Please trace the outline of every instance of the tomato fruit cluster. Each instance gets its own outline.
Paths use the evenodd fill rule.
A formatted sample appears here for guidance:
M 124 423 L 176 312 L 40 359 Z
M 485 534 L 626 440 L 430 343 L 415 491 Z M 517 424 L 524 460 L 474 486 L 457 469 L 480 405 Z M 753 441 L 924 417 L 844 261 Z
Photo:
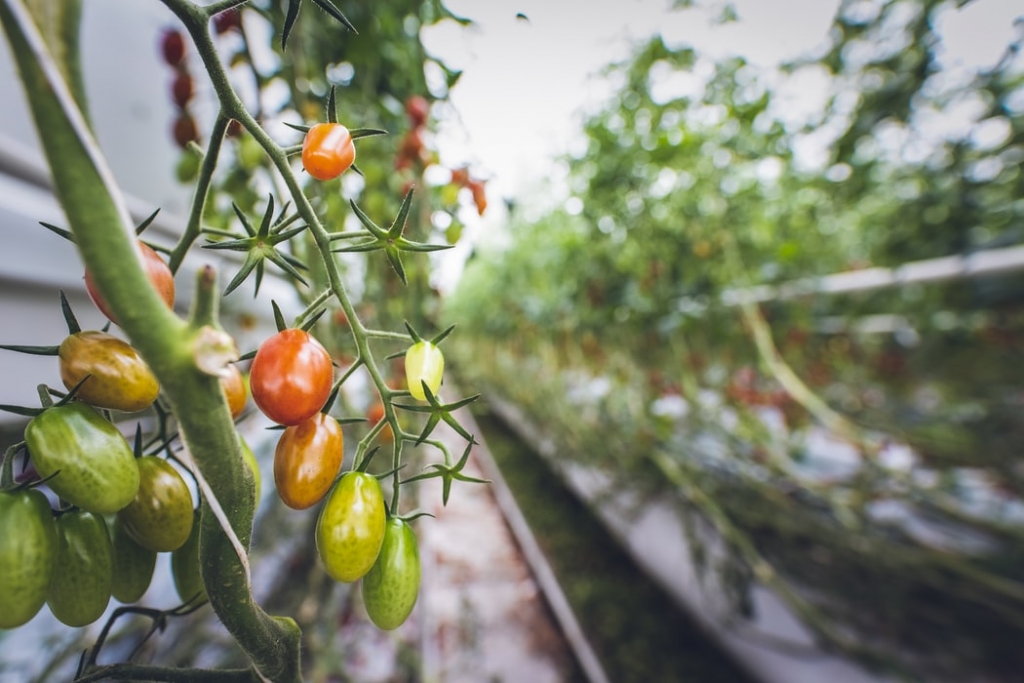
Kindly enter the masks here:
M 329 354 L 317 340 L 304 330 L 292 328 L 283 330 L 263 342 L 258 349 L 250 370 L 250 388 L 254 402 L 267 417 L 280 424 L 288 426 L 300 424 L 319 412 L 329 397 L 333 383 L 333 365 Z
M 335 123 L 320 123 L 310 127 L 303 140 L 301 158 L 304 169 L 314 178 L 323 181 L 335 179 L 353 165 L 355 158 L 355 147 L 350 132 L 345 126 Z

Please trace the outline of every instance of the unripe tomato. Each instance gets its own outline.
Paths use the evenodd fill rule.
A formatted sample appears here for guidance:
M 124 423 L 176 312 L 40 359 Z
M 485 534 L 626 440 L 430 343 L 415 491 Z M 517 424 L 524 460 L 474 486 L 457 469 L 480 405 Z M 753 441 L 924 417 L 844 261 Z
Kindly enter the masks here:
M 137 460 L 140 477 L 140 483 L 134 499 L 117 514 L 130 536 L 138 543 L 144 547 L 157 552 L 173 551 L 185 543 L 190 534 L 193 521 L 193 503 L 191 493 L 183 477 L 167 460 L 154 456 L 145 456 Z
M 172 552 L 171 559 L 172 575 L 176 591 L 183 603 L 191 600 L 193 605 L 206 601 L 208 597 L 201 575 L 199 559 L 199 539 L 200 519 L 199 510 L 194 510 L 192 530 L 184 545 Z
M 421 382 L 425 380 L 432 393 L 436 394 L 441 384 L 444 366 L 443 354 L 437 346 L 428 341 L 421 341 L 412 345 L 407 351 L 405 357 L 405 366 L 408 388 L 412 396 L 419 400 L 425 400 L 426 398 Z
M 76 506 L 97 514 L 108 514 L 116 512 L 131 502 L 139 488 L 139 469 L 131 447 L 120 431 L 91 406 L 77 401 L 68 404 L 50 407 L 32 419 L 25 429 L 25 439 L 34 465 L 41 478 L 49 478 L 48 485 L 58 496 Z
M 368 615 L 375 625 L 384 630 L 391 630 L 404 623 L 416 604 L 420 584 L 421 568 L 416 537 L 408 523 L 398 518 L 390 518 L 387 523 L 383 542 L 376 562 L 362 580 L 361 590 Z
M 154 287 L 161 298 L 169 308 L 173 308 L 175 300 L 175 289 L 174 278 L 168 266 L 155 250 L 140 241 L 138 245 L 142 259 L 143 268 Z M 119 324 L 105 300 L 100 293 L 91 273 L 87 270 L 85 274 L 85 281 L 87 292 L 95 304 L 100 310 L 112 323 Z
M 224 391 L 232 418 L 236 419 L 241 416 L 247 404 L 248 392 L 244 378 L 238 367 L 230 362 L 225 369 L 224 373 L 220 375 L 220 383 Z
M 57 569 L 52 576 L 48 592 L 47 603 L 55 617 L 66 625 L 74 627 L 84 626 L 94 622 L 104 613 L 111 597 L 113 555 L 106 524 L 100 516 L 80 509 L 73 509 L 60 515 L 57 520 Z
M 261 497 L 261 473 L 259 465 L 252 450 L 240 435 L 239 440 L 244 461 L 250 470 L 254 479 L 255 499 L 257 506 Z
M 306 134 L 302 147 L 302 166 L 312 177 L 323 181 L 337 178 L 353 164 L 355 159 L 355 148 L 349 131 L 346 127 L 336 123 L 322 123 L 312 126 Z
M 293 328 L 281 331 L 263 342 L 257 352 L 250 370 L 250 388 L 255 403 L 268 418 L 285 426 L 295 425 L 305 421 L 320 411 L 330 394 L 333 382 L 333 367 L 330 356 L 321 344 L 308 333 L 300 329 Z
M 316 527 L 316 544 L 319 556 L 328 574 L 337 581 L 350 582 L 357 580 L 366 574 L 376 561 L 383 540 L 386 517 L 383 495 L 378 481 L 370 474 L 352 471 L 342 476 L 331 491 L 320 513 Z
M 65 386 L 70 389 L 87 377 L 76 395 L 77 398 L 95 407 L 128 412 L 140 411 L 152 405 L 159 393 L 159 384 L 155 376 L 137 351 L 125 341 L 104 332 L 92 330 L 74 333 L 65 338 L 58 350 L 60 375 Z
M 327 493 L 341 468 L 343 457 L 343 433 L 338 421 L 323 413 L 318 413 L 299 425 L 289 426 L 284 430 L 275 450 L 274 469 L 275 482 L 279 496 L 286 505 L 294 509 L 306 509 L 320 501 Z
M 134 603 L 141 599 L 149 587 L 154 572 L 157 555 L 155 551 L 142 547 L 127 533 L 121 520 L 115 516 L 110 529 L 111 542 L 113 555 L 112 576 L 112 596 L 124 605 Z
M 0 492 L 0 588 L 0 629 L 16 628 L 28 622 L 37 614 L 46 600 L 50 581 L 56 565 L 57 547 L 57 532 L 49 504 L 45 496 L 37 490 Z

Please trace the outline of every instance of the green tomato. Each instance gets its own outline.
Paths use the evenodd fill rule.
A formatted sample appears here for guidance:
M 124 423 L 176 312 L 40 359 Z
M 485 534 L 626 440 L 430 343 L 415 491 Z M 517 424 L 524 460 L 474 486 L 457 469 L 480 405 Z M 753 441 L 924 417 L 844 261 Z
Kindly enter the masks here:
M 65 625 L 79 627 L 93 623 L 104 613 L 111 597 L 113 556 L 111 544 L 106 524 L 100 516 L 81 509 L 73 509 L 57 517 L 57 568 L 50 581 L 47 603 L 55 617 Z
M 107 333 L 99 331 L 82 331 L 67 336 L 59 347 L 59 368 L 63 383 L 69 390 L 82 382 L 76 398 L 95 407 L 130 412 L 140 411 L 152 405 L 159 393 L 159 384 L 149 367 L 134 348 L 124 341 Z
M 50 581 L 56 565 L 57 533 L 49 503 L 41 492 L 34 490 L 0 492 L 0 588 L 0 629 L 16 628 L 26 623 L 34 617 L 45 603 Z
M 405 366 L 408 388 L 412 396 L 419 400 L 427 400 L 421 383 L 426 382 L 432 393 L 436 394 L 441 384 L 444 366 L 443 354 L 437 346 L 428 341 L 421 341 L 410 346 L 405 355 Z
M 42 478 L 49 478 L 47 484 L 60 497 L 73 505 L 97 514 L 108 514 L 116 512 L 131 502 L 139 488 L 139 470 L 131 447 L 117 428 L 92 407 L 83 403 L 73 402 L 65 405 L 50 407 L 32 419 L 26 427 L 25 438 L 34 466 Z
M 149 588 L 155 568 L 157 553 L 138 544 L 128 533 L 119 517 L 114 517 L 110 531 L 113 556 L 112 579 L 112 596 L 123 604 L 137 603 Z
M 251 471 L 254 480 L 255 494 L 255 506 L 258 506 L 261 496 L 261 472 L 257 461 L 253 452 L 244 439 L 239 435 L 239 440 L 244 461 Z
M 176 590 L 182 602 L 189 602 L 194 605 L 204 602 L 208 599 L 204 584 L 201 576 L 199 554 L 199 535 L 200 521 L 199 510 L 195 510 L 193 519 L 192 530 L 184 545 L 171 553 L 171 566 L 173 579 Z
M 384 630 L 394 629 L 404 623 L 416 604 L 420 584 L 421 568 L 416 537 L 409 524 L 398 518 L 391 518 L 387 523 L 383 541 L 378 558 L 373 566 L 363 578 L 361 587 L 363 599 L 368 615 L 375 625 Z
M 352 582 L 360 578 L 368 572 L 376 560 L 383 540 L 386 517 L 383 495 L 379 483 L 372 475 L 361 472 L 348 472 L 340 478 L 329 494 L 317 521 L 315 537 L 318 553 L 328 574 L 337 581 Z
M 134 499 L 117 514 L 128 534 L 143 547 L 158 552 L 172 551 L 183 545 L 189 537 L 193 522 L 193 503 L 191 493 L 183 477 L 167 460 L 154 456 L 147 456 L 137 459 L 140 476 L 140 483 Z

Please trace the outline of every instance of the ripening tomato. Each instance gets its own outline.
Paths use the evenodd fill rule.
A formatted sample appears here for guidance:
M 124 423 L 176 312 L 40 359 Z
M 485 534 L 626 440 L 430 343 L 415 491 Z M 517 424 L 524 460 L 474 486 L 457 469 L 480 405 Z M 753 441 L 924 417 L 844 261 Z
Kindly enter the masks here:
M 142 264 L 148 278 L 161 298 L 169 308 L 173 308 L 175 300 L 175 287 L 174 278 L 168 266 L 155 250 L 140 241 L 138 245 L 142 260 Z M 87 270 L 85 274 L 85 281 L 87 292 L 95 304 L 100 310 L 112 323 L 119 324 L 99 290 L 90 272 Z
M 248 394 L 245 380 L 239 368 L 234 363 L 229 363 L 220 377 L 220 383 L 224 391 L 232 419 L 236 419 L 241 416 L 247 404 Z
M 277 423 L 289 426 L 304 422 L 321 410 L 330 394 L 333 382 L 333 367 L 330 356 L 321 344 L 308 333 L 300 329 L 293 328 L 281 331 L 263 342 L 257 352 L 250 370 L 250 389 L 255 403 L 266 416 Z
M 91 406 L 80 402 L 50 407 L 32 419 L 25 429 L 25 438 L 33 464 L 42 478 L 49 478 L 48 485 L 59 497 L 78 507 L 97 514 L 108 514 L 116 512 L 130 503 L 139 489 L 139 470 L 132 448 L 118 429 Z
M 336 178 L 346 171 L 355 161 L 355 148 L 349 131 L 346 127 L 336 123 L 320 123 L 311 127 L 305 136 L 302 147 L 302 164 L 305 170 L 316 179 L 324 181 Z
M 341 477 L 330 492 L 318 518 L 315 533 L 317 551 L 328 574 L 337 581 L 350 582 L 358 580 L 372 567 L 378 556 L 384 535 L 386 515 L 382 491 L 376 478 L 367 473 L 351 471 Z
M 154 456 L 145 456 L 137 459 L 140 482 L 135 498 L 117 514 L 130 536 L 138 543 L 144 547 L 157 552 L 173 551 L 185 543 L 190 534 L 193 520 L 193 503 L 191 493 L 183 477 L 167 460 Z
M 57 532 L 49 504 L 45 496 L 37 490 L 0 491 L 0 603 L 0 629 L 16 628 L 28 622 L 37 614 L 46 600 L 50 581 L 56 565 L 57 547 Z
M 289 426 L 284 430 L 275 450 L 274 469 L 275 482 L 279 496 L 286 505 L 294 509 L 307 509 L 321 500 L 329 490 L 341 468 L 343 457 L 343 432 L 338 422 L 332 417 L 323 413 L 319 413 L 299 425 Z
M 135 349 L 123 340 L 104 332 L 92 330 L 74 333 L 65 338 L 58 350 L 60 375 L 65 386 L 70 389 L 87 377 L 76 395 L 77 398 L 95 407 L 128 412 L 135 412 L 150 407 L 159 394 L 159 383 L 149 367 Z
M 200 518 L 199 510 L 194 510 L 192 530 L 185 544 L 171 553 L 171 565 L 172 575 L 176 591 L 182 601 L 195 605 L 206 601 L 208 597 L 201 575 L 199 556 L 199 540 Z
M 419 400 L 427 400 L 421 383 L 426 382 L 432 393 L 436 394 L 441 384 L 444 366 L 443 354 L 437 346 L 428 341 L 419 341 L 408 348 L 405 357 L 405 366 L 408 388 L 412 396 Z
M 243 460 L 251 472 L 254 480 L 255 498 L 255 504 L 258 506 L 261 496 L 261 473 L 259 465 L 252 450 L 244 439 L 239 435 L 239 439 Z
M 112 596 L 123 604 L 130 604 L 139 601 L 148 589 L 154 573 L 157 553 L 138 544 L 127 532 L 120 518 L 115 516 L 109 529 L 113 554 L 112 577 Z
M 56 569 L 51 579 L 48 592 L 47 602 L 53 615 L 64 624 L 73 627 L 85 626 L 94 622 L 104 613 L 111 597 L 113 564 L 112 549 L 106 525 L 101 516 L 79 509 L 72 509 L 57 517 L 57 546 Z
M 420 584 L 421 568 L 416 537 L 410 525 L 398 517 L 388 520 L 381 549 L 375 564 L 363 578 L 361 588 L 365 607 L 370 618 L 377 627 L 386 630 L 394 629 L 404 623 L 416 604 Z

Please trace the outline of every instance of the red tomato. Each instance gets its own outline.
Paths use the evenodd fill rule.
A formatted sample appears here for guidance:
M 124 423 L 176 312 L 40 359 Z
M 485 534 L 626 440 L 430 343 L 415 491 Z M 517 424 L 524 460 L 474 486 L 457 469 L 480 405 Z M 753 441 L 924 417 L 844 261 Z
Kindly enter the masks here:
M 288 506 L 296 510 L 306 509 L 317 503 L 326 495 L 341 468 L 343 457 L 343 433 L 339 423 L 333 418 L 320 412 L 301 424 L 286 427 L 275 449 L 274 470 L 275 481 L 280 498 Z
M 172 29 L 168 29 L 163 34 L 161 40 L 161 50 L 164 61 L 170 66 L 178 66 L 184 61 L 185 49 L 185 44 L 183 36 L 179 31 Z
M 184 108 L 191 99 L 194 93 L 193 81 L 190 75 L 185 72 L 178 72 L 172 82 L 172 86 L 171 90 L 172 100 L 179 108 Z
M 174 277 L 168 266 L 155 250 L 140 241 L 138 245 L 142 257 L 143 267 L 149 279 L 168 308 L 173 308 L 175 299 L 175 288 Z M 108 319 L 117 325 L 118 321 L 101 295 L 90 272 L 87 270 L 85 274 L 85 282 L 88 293 L 95 304 Z
M 302 149 L 302 165 L 310 175 L 319 180 L 330 180 L 339 176 L 351 166 L 355 159 L 355 148 L 349 130 L 344 126 L 334 123 L 320 123 L 311 127 L 304 139 Z
M 423 126 L 427 119 L 429 112 L 429 103 L 423 96 L 415 95 L 408 98 L 405 104 L 405 109 L 411 125 L 415 128 Z
M 275 422 L 288 426 L 304 422 L 320 411 L 330 394 L 333 382 L 333 367 L 330 356 L 321 344 L 308 333 L 300 329 L 293 328 L 284 330 L 264 341 L 257 352 L 250 370 L 250 390 L 255 403 L 265 415 Z
M 198 129 L 193 117 L 185 111 L 174 122 L 172 131 L 174 139 L 180 148 L 185 149 L 189 142 L 199 142 L 199 136 Z

